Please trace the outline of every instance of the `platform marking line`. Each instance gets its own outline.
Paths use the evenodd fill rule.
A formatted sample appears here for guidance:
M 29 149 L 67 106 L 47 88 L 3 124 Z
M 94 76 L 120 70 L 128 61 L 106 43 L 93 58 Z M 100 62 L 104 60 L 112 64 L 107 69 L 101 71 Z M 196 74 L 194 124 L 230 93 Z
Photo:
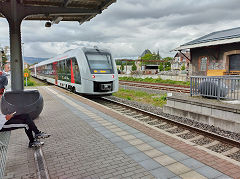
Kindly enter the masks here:
M 194 177 L 197 178 L 207 178 L 192 169 L 179 162 L 178 161 L 159 151 L 160 152 L 159 154 L 163 156 L 165 156 L 169 158 L 175 162 L 172 164 L 176 164 L 176 166 L 171 164 L 171 165 L 168 166 L 164 161 L 158 159 L 159 156 L 153 158 L 149 152 L 149 151 L 154 150 L 154 149 L 158 151 L 158 150 L 138 138 L 138 140 L 140 143 L 136 145 L 131 146 L 135 147 L 142 152 L 147 155 L 153 160 L 157 162 L 164 167 L 168 168 L 171 171 L 175 174 L 178 175 L 188 176 L 190 172 L 195 174 Z M 47 87 L 48 90 L 53 93 L 64 101 L 86 114 L 91 117 L 106 128 L 117 135 L 131 144 L 130 141 L 137 137 L 120 128 L 116 125 L 110 122 L 109 122 L 101 117 L 83 107 L 80 106 L 76 103 L 55 91 Z M 112 129 L 112 126 L 114 126 L 118 131 L 117 132 Z M 179 171 L 180 168 L 184 168 L 184 171 Z M 130 139 L 126 139 L 126 136 L 130 137 L 128 138 Z

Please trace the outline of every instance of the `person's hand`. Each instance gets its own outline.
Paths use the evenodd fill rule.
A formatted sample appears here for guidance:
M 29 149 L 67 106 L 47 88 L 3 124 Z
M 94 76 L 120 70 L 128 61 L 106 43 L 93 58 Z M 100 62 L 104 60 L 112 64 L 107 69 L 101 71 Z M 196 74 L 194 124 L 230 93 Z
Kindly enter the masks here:
M 7 114 L 6 116 L 6 120 L 10 120 L 13 116 L 13 114 Z

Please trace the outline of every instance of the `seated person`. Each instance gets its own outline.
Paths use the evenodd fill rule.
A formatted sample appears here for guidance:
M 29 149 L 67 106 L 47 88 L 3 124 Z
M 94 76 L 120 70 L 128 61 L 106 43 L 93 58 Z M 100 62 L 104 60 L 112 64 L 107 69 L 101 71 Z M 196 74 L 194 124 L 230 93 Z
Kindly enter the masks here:
M 36 139 L 45 138 L 51 137 L 50 136 L 50 135 L 40 131 L 38 129 L 28 114 L 23 114 L 15 115 L 14 113 L 5 115 L 2 114 L 1 109 L 0 112 L 0 132 L 5 131 L 9 131 L 21 128 L 24 128 L 27 135 L 29 139 L 29 148 L 35 147 L 39 147 L 45 143 L 39 141 L 39 140 Z M 0 76 L 0 100 L 5 90 L 5 86 L 7 86 L 8 82 L 8 80 L 6 76 Z M 36 135 L 34 136 L 33 137 L 33 132 Z

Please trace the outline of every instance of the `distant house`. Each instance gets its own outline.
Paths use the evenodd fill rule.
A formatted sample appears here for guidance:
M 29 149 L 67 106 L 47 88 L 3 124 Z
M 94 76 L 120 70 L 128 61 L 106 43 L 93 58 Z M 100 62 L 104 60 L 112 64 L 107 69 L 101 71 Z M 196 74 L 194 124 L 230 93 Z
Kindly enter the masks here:
M 190 58 L 190 52 L 188 51 L 186 52 L 177 52 L 173 59 L 171 63 L 171 70 L 180 71 L 183 65 L 184 66 L 186 70 L 187 69 L 189 68 Z
M 24 63 L 24 69 L 28 68 L 29 66 L 29 64 L 25 62 Z
M 144 50 L 144 52 L 140 55 L 139 59 L 140 58 L 146 55 L 147 54 L 152 54 L 152 52 L 148 49 Z
M 189 69 L 190 75 L 218 76 L 225 75 L 229 75 L 233 74 L 235 75 L 240 74 L 240 27 L 221 31 L 214 32 L 184 44 L 173 50 L 180 51 L 187 49 L 190 49 L 191 59 Z

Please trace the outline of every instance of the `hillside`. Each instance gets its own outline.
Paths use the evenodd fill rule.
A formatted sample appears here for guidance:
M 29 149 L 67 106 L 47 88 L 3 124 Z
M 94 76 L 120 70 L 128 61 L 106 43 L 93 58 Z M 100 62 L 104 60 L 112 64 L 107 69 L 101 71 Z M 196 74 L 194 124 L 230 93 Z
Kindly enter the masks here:
M 24 57 L 24 62 L 29 64 L 30 65 L 35 63 L 39 63 L 40 62 L 49 59 L 47 58 L 43 58 L 29 57 Z

